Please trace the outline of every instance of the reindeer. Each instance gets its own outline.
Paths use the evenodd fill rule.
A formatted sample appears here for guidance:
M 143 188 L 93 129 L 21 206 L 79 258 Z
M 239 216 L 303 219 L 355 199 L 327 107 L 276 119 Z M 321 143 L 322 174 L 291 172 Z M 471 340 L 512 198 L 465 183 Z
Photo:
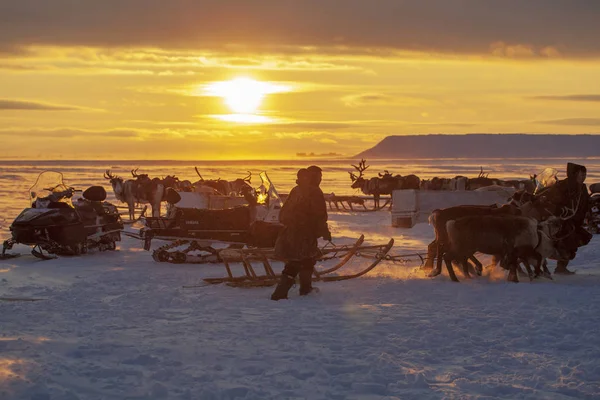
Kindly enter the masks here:
M 216 194 L 228 196 L 231 195 L 243 195 L 249 191 L 254 190 L 250 184 L 252 175 L 252 174 L 249 170 L 247 176 L 243 178 L 239 178 L 231 182 L 219 178 L 216 180 L 205 180 L 200 173 L 197 167 L 195 167 L 196 172 L 201 179 L 193 184 L 195 191 L 209 192 Z
M 392 175 L 388 170 L 384 170 L 384 173 L 378 173 L 379 177 L 383 184 L 388 184 L 396 189 L 420 189 L 421 181 L 419 177 L 413 174 L 405 176 L 404 177 L 398 174 Z
M 177 189 L 178 191 L 185 192 L 192 192 L 194 188 L 192 182 L 189 180 L 178 180 Z
M 496 179 L 489 178 L 489 173 L 484 173 L 482 167 L 480 167 L 480 172 L 477 178 L 471 178 L 467 180 L 466 190 L 475 190 L 484 187 L 495 185 L 499 185 L 500 181 Z
M 501 258 L 505 268 L 509 269 L 508 281 L 519 282 L 516 271 L 519 260 L 534 259 L 537 264 L 535 269 L 539 269 L 543 258 L 555 258 L 560 259 L 571 256 L 565 248 L 557 247 L 555 235 L 561 230 L 563 218 L 553 217 L 541 222 L 531 217 L 504 215 L 500 216 L 486 215 L 484 216 L 469 216 L 449 221 L 445 224 L 449 242 L 449 246 L 444 254 L 444 260 L 452 281 L 458 282 L 452 266 L 452 261 L 458 261 L 462 266 L 465 277 L 469 277 L 467 260 L 476 252 L 493 255 Z
M 118 200 L 127 204 L 129 211 L 129 216 L 131 221 L 135 220 L 135 205 L 141 203 L 149 203 L 152 208 L 152 213 L 153 217 L 160 217 L 161 202 L 166 189 L 161 183 L 154 182 L 149 178 L 147 174 L 137 174 L 137 169 L 130 171 L 135 180 L 131 179 L 125 180 L 118 176 L 111 174 L 110 170 L 105 171 L 104 178 L 110 181 L 115 195 Z
M 379 206 L 380 194 L 391 194 L 393 190 L 397 189 L 397 180 L 388 178 L 392 176 L 386 171 L 385 179 L 376 177 L 369 179 L 365 179 L 363 176 L 364 171 L 370 167 L 366 165 L 366 160 L 362 159 L 358 166 L 352 165 L 359 173 L 358 178 L 353 172 L 349 172 L 352 182 L 351 188 L 360 189 L 365 195 L 373 195 L 376 210 Z
M 514 194 L 509 203 L 499 208 L 480 206 L 460 206 L 434 211 L 430 217 L 430 223 L 434 225 L 436 238 L 428 247 L 428 256 L 426 267 L 433 267 L 433 255 L 437 253 L 438 262 L 436 267 L 429 276 L 437 276 L 441 271 L 441 259 L 450 249 L 450 233 L 448 229 L 450 221 L 460 221 L 467 218 L 484 220 L 489 217 L 500 217 L 513 218 L 518 215 L 537 222 L 544 234 L 552 239 L 552 245 L 556 251 L 551 251 L 549 247 L 542 251 L 533 252 L 531 248 L 525 246 L 515 253 L 509 248 L 492 254 L 492 265 L 496 265 L 504 256 L 503 268 L 512 267 L 510 280 L 518 281 L 517 277 L 512 275 L 519 266 L 517 261 L 523 262 L 531 280 L 534 276 L 529 265 L 533 264 L 535 268 L 535 276 L 540 276 L 543 271 L 544 276 L 551 278 L 545 262 L 545 258 L 563 257 L 563 259 L 572 259 L 574 255 L 565 242 L 574 232 L 570 231 L 560 237 L 558 235 L 569 221 L 577 213 L 578 203 L 572 202 L 572 207 L 559 207 L 536 198 L 532 194 L 522 191 Z M 482 265 L 472 254 L 468 257 L 476 264 L 476 272 L 480 275 Z M 494 234 L 489 226 L 479 232 L 481 237 Z M 490 248 L 499 244 L 485 244 Z M 499 230 L 502 224 L 496 223 Z M 509 260 L 505 257 L 517 257 Z M 468 277 L 468 270 L 464 273 Z M 477 224 L 471 221 L 471 225 Z
M 521 213 L 517 205 L 505 205 L 501 207 L 491 206 L 464 205 L 434 210 L 429 217 L 429 223 L 433 226 L 435 234 L 435 238 L 428 246 L 428 254 L 424 268 L 433 268 L 434 259 L 437 258 L 437 267 L 431 271 L 430 276 L 436 276 L 441 273 L 442 261 L 442 257 L 446 250 L 448 243 L 448 235 L 446 229 L 446 222 L 469 216 L 506 215 L 520 215 Z M 481 276 L 482 264 L 474 257 L 470 258 L 475 264 L 477 274 Z
M 120 201 L 128 204 L 129 213 L 129 217 L 132 222 L 135 218 L 135 205 L 136 201 L 135 192 L 135 181 L 131 179 L 125 180 L 118 176 L 111 174 L 110 170 L 106 170 L 104 174 L 104 178 L 110 181 L 112 187 L 116 198 Z
M 444 178 L 434 177 L 430 180 L 425 180 L 421 181 L 420 188 L 426 190 L 446 191 L 461 190 L 465 190 L 466 186 L 467 178 L 459 176 L 454 177 L 456 178 Z
M 253 189 L 251 185 L 251 181 L 252 175 L 251 171 L 246 171 L 248 172 L 248 176 L 241 178 L 236 179 L 230 183 L 231 191 L 237 195 L 243 195 Z
M 201 179 L 193 183 L 195 191 L 206 191 L 205 188 L 207 187 L 213 189 L 214 193 L 227 196 L 231 191 L 231 186 L 228 181 L 220 179 L 214 180 L 205 180 L 200 173 L 197 167 L 195 167 L 195 171 L 200 178 Z
M 513 180 L 499 181 L 500 185 L 508 187 L 514 187 L 518 191 L 525 191 L 528 193 L 532 193 L 535 191 L 537 184 L 536 179 L 538 175 L 530 175 L 529 179 L 519 180 Z

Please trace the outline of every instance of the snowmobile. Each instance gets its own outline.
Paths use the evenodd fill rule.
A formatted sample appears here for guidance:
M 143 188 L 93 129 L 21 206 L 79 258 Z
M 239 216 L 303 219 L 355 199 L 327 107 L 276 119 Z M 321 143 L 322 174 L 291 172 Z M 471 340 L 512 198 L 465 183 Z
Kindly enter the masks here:
M 78 191 L 64 183 L 62 173 L 51 171 L 44 171 L 38 177 L 35 184 L 29 190 L 30 207 L 23 210 L 10 226 L 12 237 L 4 242 L 0 259 L 16 256 L 5 252 L 18 243 L 33 246 L 32 254 L 38 258 L 47 259 L 55 258 L 56 255 L 77 255 L 86 253 L 88 249 L 96 248 L 102 251 L 116 249 L 116 242 L 120 241 L 123 225 L 117 208 L 106 200 L 106 190 L 100 186 L 92 186 L 82 193 L 82 197 L 72 202 L 73 195 Z
M 600 234 L 600 183 L 595 183 L 597 184 L 590 185 L 590 189 L 591 195 L 589 203 L 589 211 L 586 220 L 586 225 L 590 233 L 596 234 Z

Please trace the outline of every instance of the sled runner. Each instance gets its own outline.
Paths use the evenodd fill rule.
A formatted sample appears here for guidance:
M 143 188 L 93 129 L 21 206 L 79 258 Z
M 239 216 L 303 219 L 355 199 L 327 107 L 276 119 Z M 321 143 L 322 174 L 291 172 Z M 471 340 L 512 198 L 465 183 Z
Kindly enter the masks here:
M 331 282 L 357 278 L 366 274 L 372 270 L 384 259 L 393 246 L 394 241 L 392 238 L 387 244 L 379 245 L 363 245 L 364 236 L 361 236 L 353 245 L 322 248 L 322 257 L 317 261 L 323 261 L 336 257 L 341 259 L 335 266 L 323 270 L 315 269 L 313 281 Z M 229 286 L 236 287 L 253 287 L 274 286 L 278 281 L 280 275 L 274 273 L 267 255 L 263 252 L 244 249 L 240 250 L 222 251 L 221 254 L 228 276 L 221 278 L 208 278 L 202 279 L 208 284 L 216 284 L 225 283 Z M 370 264 L 356 273 L 344 275 L 331 275 L 348 263 L 348 261 L 354 257 L 365 257 L 373 260 Z M 244 275 L 234 277 L 230 264 L 233 262 L 241 262 L 244 270 Z M 262 263 L 265 273 L 264 275 L 258 275 L 252 265 L 252 261 Z M 186 286 L 190 288 L 199 286 Z

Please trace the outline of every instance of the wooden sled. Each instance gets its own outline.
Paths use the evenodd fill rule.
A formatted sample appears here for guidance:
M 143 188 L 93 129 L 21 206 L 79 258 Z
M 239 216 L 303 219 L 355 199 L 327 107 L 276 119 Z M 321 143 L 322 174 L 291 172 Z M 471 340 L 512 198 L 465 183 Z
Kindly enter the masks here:
M 135 223 L 139 221 L 143 218 L 144 218 L 147 211 L 148 206 L 144 206 L 143 208 L 137 208 L 137 206 L 134 210 L 134 215 L 136 211 L 140 211 L 140 215 L 133 220 L 122 221 L 124 225 L 130 225 Z M 119 209 L 124 209 L 128 211 L 120 211 L 119 214 L 121 217 L 125 216 L 129 216 L 128 207 L 119 206 L 115 206 Z
M 393 246 L 394 240 L 390 239 L 389 243 L 382 245 L 373 245 L 363 246 L 364 236 L 362 235 L 353 245 L 328 248 L 321 249 L 323 254 L 319 262 L 337 257 L 341 259 L 334 267 L 322 270 L 315 269 L 313 281 L 331 282 L 357 278 L 366 274 L 375 268 L 387 255 Z M 272 286 L 278 283 L 280 275 L 274 273 L 267 256 L 264 252 L 245 249 L 228 252 L 222 256 L 228 276 L 221 278 L 208 278 L 202 279 L 208 284 L 218 284 L 223 283 L 233 287 L 259 287 Z M 367 257 L 373 260 L 367 267 L 354 274 L 342 275 L 331 275 L 348 263 L 349 260 L 356 256 Z M 234 276 L 229 263 L 241 261 L 244 269 L 244 276 Z M 264 275 L 258 275 L 252 265 L 252 261 L 261 262 L 265 272 Z M 204 285 L 185 286 L 186 288 L 199 287 Z
M 340 212 L 370 212 L 379 211 L 391 205 L 391 198 L 380 198 L 381 201 L 385 200 L 384 204 L 377 207 L 367 207 L 367 201 L 372 201 L 373 197 L 359 196 L 340 196 L 332 194 L 325 194 L 325 199 L 328 205 L 329 210 Z

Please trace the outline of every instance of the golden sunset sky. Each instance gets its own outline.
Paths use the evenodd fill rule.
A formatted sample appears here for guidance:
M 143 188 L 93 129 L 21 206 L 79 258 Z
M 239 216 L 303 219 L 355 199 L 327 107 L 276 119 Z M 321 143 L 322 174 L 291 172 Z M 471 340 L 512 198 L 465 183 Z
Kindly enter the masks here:
M 596 133 L 600 131 L 600 0 L 343 0 L 197 0 L 79 0 L 0 0 L 0 158 L 130 159 L 292 159 L 297 152 L 336 153 L 351 156 L 374 145 L 388 135 L 439 133 Z

